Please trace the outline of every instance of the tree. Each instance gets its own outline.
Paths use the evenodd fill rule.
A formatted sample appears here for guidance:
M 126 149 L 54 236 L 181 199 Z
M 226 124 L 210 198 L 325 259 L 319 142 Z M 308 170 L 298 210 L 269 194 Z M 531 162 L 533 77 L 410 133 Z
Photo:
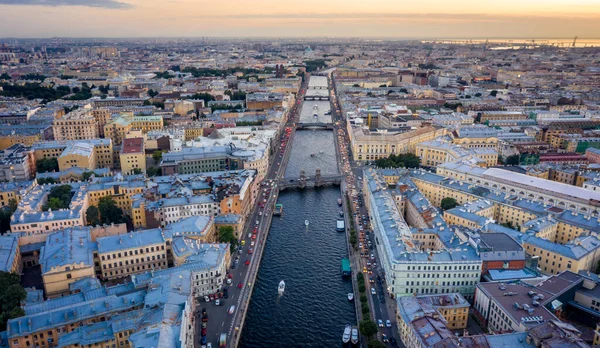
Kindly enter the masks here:
M 100 198 L 98 205 L 98 209 L 100 213 L 100 219 L 101 223 L 105 224 L 109 224 L 113 223 L 117 224 L 122 223 L 126 221 L 122 209 L 117 206 L 113 199 L 109 195 L 104 197 Z
M 418 168 L 420 165 L 420 158 L 412 153 L 407 153 L 405 154 L 400 154 L 398 155 L 392 154 L 387 158 L 379 159 L 375 161 L 376 166 L 383 168 Z
M 88 225 L 95 226 L 100 225 L 100 212 L 97 206 L 92 205 L 87 208 L 86 213 L 86 220 L 88 224 Z
M 378 332 L 378 328 L 375 322 L 372 321 L 368 319 L 365 319 L 359 323 L 359 329 L 362 335 L 366 337 L 369 341 Z
M 360 87 L 360 85 L 358 84 L 353 84 L 352 88 L 353 87 Z
M 220 243 L 229 243 L 230 245 L 230 250 L 232 253 L 234 252 L 236 247 L 237 247 L 238 241 L 234 233 L 233 227 L 229 226 L 221 226 L 219 230 L 219 234 L 218 239 Z
M 373 340 L 368 343 L 368 348 L 386 348 L 387 346 L 383 343 L 382 342 L 377 340 Z
M 104 94 L 108 94 L 110 89 L 110 85 L 108 84 L 106 85 L 102 85 L 98 87 L 99 91 Z
M 72 195 L 72 187 L 69 185 L 61 185 L 59 186 L 52 187 L 48 195 L 47 204 L 41 209 L 46 210 L 53 209 L 51 210 L 67 209 L 70 203 Z
M 11 80 L 11 76 L 6 73 L 2 73 L 0 76 L 0 80 Z
M 97 174 L 95 172 L 91 171 L 86 171 L 82 173 L 82 181 L 88 181 L 91 176 L 93 175 L 97 176 Z
M 17 203 L 15 199 L 10 199 L 8 205 L 2 208 L 0 208 L 0 233 L 3 234 L 8 231 L 10 231 L 10 223 L 12 215 L 17 208 Z
M 496 97 L 496 96 L 498 92 L 497 90 L 493 90 L 490 92 L 490 96 L 495 97 Z
M 153 90 L 154 89 L 149 89 L 148 91 L 148 95 L 151 97 L 153 97 L 159 94 L 159 93 Z
M 36 163 L 36 171 L 41 173 L 58 171 L 59 169 L 57 158 L 45 158 L 38 160 Z
M 152 158 L 154 159 L 155 163 L 159 163 L 161 160 L 163 155 L 163 151 L 157 150 L 152 154 Z
M 508 156 L 505 161 L 505 164 L 510 165 L 519 165 L 520 160 L 520 156 L 517 154 L 509 156 Z
M 8 320 L 25 315 L 23 311 L 20 307 L 21 302 L 26 298 L 26 292 L 20 284 L 20 276 L 17 274 L 0 271 L 0 330 L 6 330 L 6 324 Z
M 482 95 L 482 93 L 477 93 L 476 92 L 475 97 L 481 97 Z
M 163 173 L 162 172 L 161 168 L 157 168 L 152 166 L 147 169 L 147 173 L 146 174 L 150 177 L 159 176 Z
M 458 205 L 457 200 L 451 197 L 446 197 L 442 199 L 441 204 L 440 206 L 442 210 L 448 210 L 453 208 L 457 206 Z

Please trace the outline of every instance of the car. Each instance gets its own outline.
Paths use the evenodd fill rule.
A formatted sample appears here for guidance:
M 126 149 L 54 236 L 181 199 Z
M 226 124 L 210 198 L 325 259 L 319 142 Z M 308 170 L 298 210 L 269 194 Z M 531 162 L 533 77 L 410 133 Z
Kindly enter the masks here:
M 201 339 L 201 343 L 204 345 L 206 345 L 207 341 L 206 336 L 202 336 Z
M 365 267 L 363 267 L 363 273 L 367 273 L 367 268 Z
M 207 328 L 207 322 L 202 321 L 201 323 L 201 327 L 203 328 Z
M 371 254 L 370 257 L 373 261 L 375 258 L 374 254 Z
M 251 238 L 252 234 L 250 232 L 248 235 L 248 238 Z
M 202 328 L 204 329 L 201 329 L 201 334 L 202 336 L 206 336 L 207 329 L 206 328 Z
M 262 216 L 262 211 L 259 211 L 259 216 Z
M 251 247 L 255 246 L 255 241 L 251 241 L 250 245 Z
M 210 302 L 210 298 L 208 296 L 204 296 L 205 303 L 206 302 Z
M 375 288 L 371 288 L 371 293 L 372 295 L 376 295 L 376 291 Z
M 380 327 L 384 327 L 383 322 L 381 319 L 378 319 L 378 326 Z
M 233 314 L 235 310 L 235 305 L 233 305 L 229 308 L 228 313 L 229 314 Z
M 206 315 L 202 317 L 202 322 L 206 322 L 204 323 L 208 322 L 208 316 Z
M 244 246 L 246 243 L 246 241 L 244 240 L 241 241 L 241 246 Z
M 243 289 L 243 283 L 241 282 L 239 283 L 238 283 L 237 287 L 241 289 L 242 287 Z
M 389 319 L 387 320 L 386 321 L 386 327 L 390 328 L 391 327 L 392 327 L 391 321 Z
M 375 282 L 373 278 L 371 277 L 370 276 L 369 281 L 370 283 L 374 283 Z
M 214 303 L 216 306 L 220 306 L 221 305 L 221 301 L 218 299 L 217 300 L 216 299 Z
M 382 334 L 382 340 L 384 343 L 388 343 L 389 341 L 388 337 L 386 336 L 388 335 Z
M 206 347 L 208 348 L 212 348 L 212 344 L 209 342 L 208 342 Z
M 252 254 L 253 253 L 253 249 L 251 247 L 248 251 L 248 254 Z
M 248 261 L 245 261 L 245 265 L 250 265 L 250 260 L 246 260 Z
M 254 233 L 251 237 L 251 239 L 255 240 L 257 237 L 256 233 L 255 235 Z
M 254 231 L 252 233 L 256 234 L 257 233 L 257 229 L 256 228 L 252 230 Z M 248 236 L 250 239 L 251 235 L 251 234 L 249 234 Z

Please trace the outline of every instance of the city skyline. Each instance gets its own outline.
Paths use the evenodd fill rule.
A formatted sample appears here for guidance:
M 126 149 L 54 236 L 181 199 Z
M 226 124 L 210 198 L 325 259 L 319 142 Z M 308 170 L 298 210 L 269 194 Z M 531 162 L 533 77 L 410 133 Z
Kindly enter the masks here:
M 370 3 L 331 1 L 324 4 L 315 0 L 304 1 L 298 8 L 296 2 L 267 0 L 259 3 L 236 1 L 225 3 L 216 3 L 194 0 L 171 0 L 166 2 L 131 0 L 24 0 L 0 0 L 0 37 L 38 38 L 49 37 L 237 37 L 373 37 L 408 38 L 565 38 L 577 36 L 588 38 L 600 38 L 600 25 L 596 19 L 600 13 L 600 1 L 564 0 L 522 2 L 513 0 L 490 4 L 467 0 L 454 2 L 451 6 L 442 1 L 432 0 L 411 4 L 398 3 L 386 0 L 378 0 Z

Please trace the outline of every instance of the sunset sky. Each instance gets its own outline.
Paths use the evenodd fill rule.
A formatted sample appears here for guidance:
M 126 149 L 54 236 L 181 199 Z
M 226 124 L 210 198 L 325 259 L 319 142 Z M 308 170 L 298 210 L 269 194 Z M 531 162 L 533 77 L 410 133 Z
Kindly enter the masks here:
M 392 0 L 229 0 L 225 1 L 203 0 L 0 0 L 0 37 L 135 37 L 264 36 L 277 37 L 298 36 L 374 37 L 415 38 L 566 38 L 577 36 L 587 38 L 600 38 L 600 0 L 422 0 L 418 1 Z

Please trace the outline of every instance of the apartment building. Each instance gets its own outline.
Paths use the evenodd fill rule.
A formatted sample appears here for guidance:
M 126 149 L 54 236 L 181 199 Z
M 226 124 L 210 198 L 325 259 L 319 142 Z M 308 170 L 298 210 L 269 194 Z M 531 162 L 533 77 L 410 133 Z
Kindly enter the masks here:
M 58 158 L 59 170 L 64 172 L 70 168 L 76 167 L 90 170 L 92 171 L 97 168 L 95 148 L 92 144 L 81 142 L 76 142 L 68 145 L 60 155 Z
M 348 122 L 349 133 L 351 142 L 353 157 L 355 161 L 373 161 L 381 158 L 385 158 L 392 154 L 415 153 L 417 144 L 425 141 L 429 141 L 444 135 L 446 131 L 444 128 L 433 126 L 426 126 L 418 128 L 414 130 L 370 130 L 366 128 L 358 127 L 352 127 Z
M 121 150 L 119 155 L 121 167 L 121 172 L 126 175 L 130 175 L 137 172 L 144 173 L 146 172 L 146 165 L 145 142 L 144 138 L 138 137 L 134 138 L 124 138 Z
M 35 161 L 46 158 L 59 158 L 68 147 L 74 147 L 78 144 L 84 143 L 80 146 L 85 146 L 92 145 L 94 149 L 94 158 L 92 162 L 95 162 L 97 168 L 108 168 L 112 169 L 114 165 L 113 144 L 111 139 L 89 139 L 84 142 L 71 140 L 67 141 L 49 141 L 37 143 L 32 146 Z
M 53 122 L 53 127 L 54 139 L 59 141 L 66 140 L 76 140 L 95 139 L 99 138 L 98 128 L 96 119 L 92 115 L 90 110 L 86 109 L 78 109 L 62 116 L 55 118 Z
M 68 228 L 48 234 L 45 245 L 41 248 L 40 257 L 40 263 L 45 293 L 48 298 L 53 298 L 58 297 L 69 292 L 70 284 L 82 278 L 95 276 L 95 268 L 93 250 L 95 245 L 91 240 L 89 228 L 83 227 L 75 227 L 73 228 Z
M 13 273 L 17 274 L 21 274 L 22 267 L 21 260 L 21 256 L 20 249 L 18 243 L 18 236 L 10 234 L 0 235 L 0 271 Z
M 134 274 L 141 273 L 156 269 L 167 268 L 167 255 L 166 244 L 163 232 L 159 229 L 153 229 L 137 232 L 132 232 L 122 235 L 118 235 L 105 237 L 97 239 L 98 247 L 97 257 L 101 269 L 102 279 L 109 280 L 126 277 Z
M 486 148 L 498 151 L 498 135 L 496 129 L 481 125 L 474 125 L 472 126 L 464 126 L 453 132 L 453 143 L 466 148 Z
M 35 162 L 33 153 L 30 147 L 27 147 L 20 144 L 15 144 L 3 150 L 0 150 L 0 181 L 5 181 L 9 182 L 31 180 L 35 171 Z
M 414 294 L 445 294 L 458 292 L 466 298 L 473 298 L 475 286 L 481 275 L 481 260 L 475 249 L 468 244 L 457 248 L 458 238 L 452 238 L 453 234 L 445 225 L 436 226 L 432 230 L 432 235 L 437 235 L 441 241 L 442 248 L 435 250 L 421 250 L 419 244 L 399 211 L 394 199 L 387 188 L 387 184 L 382 174 L 378 171 L 371 169 L 364 171 L 364 180 L 365 204 L 368 209 L 372 227 L 378 241 L 376 245 L 381 259 L 380 263 L 385 273 L 388 286 L 388 291 L 398 297 Z
M 456 161 L 460 159 L 465 160 L 469 160 L 478 165 L 484 167 L 496 166 L 498 162 L 498 153 L 495 149 L 485 148 L 464 148 L 446 141 L 440 140 L 422 142 L 416 145 L 416 154 L 421 160 L 421 164 L 427 166 L 437 166 L 444 163 Z

